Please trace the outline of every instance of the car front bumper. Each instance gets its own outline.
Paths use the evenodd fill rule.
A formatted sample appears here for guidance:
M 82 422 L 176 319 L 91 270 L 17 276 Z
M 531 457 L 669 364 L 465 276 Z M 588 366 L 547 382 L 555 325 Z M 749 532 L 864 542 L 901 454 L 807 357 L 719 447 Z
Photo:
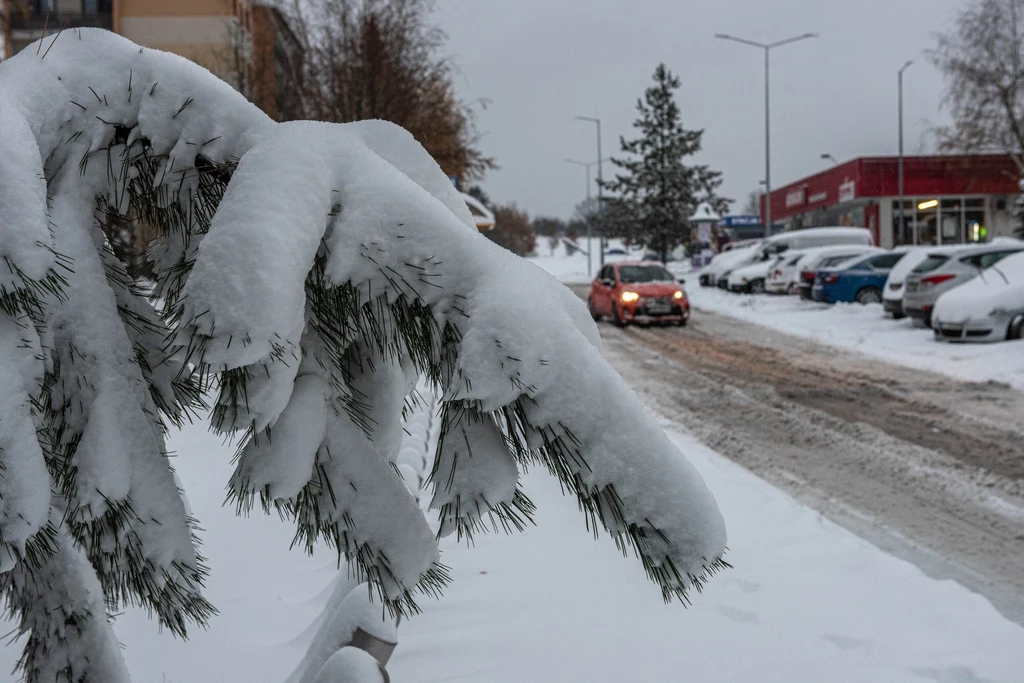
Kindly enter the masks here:
M 663 323 L 684 321 L 690 318 L 690 308 L 688 302 L 681 304 L 674 303 L 668 304 L 654 300 L 641 300 L 632 306 L 624 306 L 621 310 L 620 315 L 624 321 L 642 323 Z
M 894 317 L 898 317 L 906 315 L 904 309 L 902 300 L 884 299 L 883 304 L 884 312 L 893 315 Z
M 1005 340 L 1008 321 L 990 317 L 982 320 L 969 320 L 965 322 L 947 322 L 933 320 L 934 338 L 938 341 L 942 341 L 966 343 L 989 343 Z

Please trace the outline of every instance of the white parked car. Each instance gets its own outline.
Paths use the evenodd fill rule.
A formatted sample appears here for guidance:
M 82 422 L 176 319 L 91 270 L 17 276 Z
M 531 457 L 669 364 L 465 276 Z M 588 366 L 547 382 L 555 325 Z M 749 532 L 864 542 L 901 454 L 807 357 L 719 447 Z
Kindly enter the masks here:
M 932 311 L 932 325 L 936 340 L 967 342 L 988 342 L 1019 339 L 1024 335 L 1024 251 L 1002 258 L 993 265 L 979 272 L 977 276 L 939 296 Z
M 778 255 L 768 260 L 764 260 L 732 270 L 728 277 L 727 286 L 730 292 L 734 292 L 760 294 L 765 292 L 766 282 L 769 274 L 786 256 Z
M 815 261 L 832 257 L 837 257 L 832 263 L 837 263 L 844 258 L 854 258 L 879 250 L 873 246 L 853 244 L 849 245 L 830 246 L 805 249 L 784 253 L 784 258 L 769 271 L 766 287 L 767 292 L 781 294 L 800 294 L 800 274 L 803 269 L 811 265 Z
M 699 277 L 699 283 L 703 286 L 716 286 L 723 273 L 741 264 L 746 264 L 752 256 L 760 253 L 759 242 L 748 246 L 717 254 L 708 265 L 701 270 Z

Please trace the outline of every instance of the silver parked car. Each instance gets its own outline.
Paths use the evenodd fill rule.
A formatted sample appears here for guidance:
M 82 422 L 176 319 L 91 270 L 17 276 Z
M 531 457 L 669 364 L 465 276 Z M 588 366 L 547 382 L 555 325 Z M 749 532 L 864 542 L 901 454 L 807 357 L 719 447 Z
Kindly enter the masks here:
M 921 320 L 930 327 L 933 308 L 940 295 L 974 278 L 983 270 L 992 266 L 1007 256 L 1024 250 L 1024 244 L 987 244 L 967 246 L 952 251 L 932 252 L 906 277 L 903 307 L 906 315 Z
M 989 342 L 1020 339 L 1024 336 L 1024 251 L 1006 258 L 982 272 L 974 279 L 943 294 L 937 301 L 933 309 L 932 324 L 936 340 L 959 342 Z

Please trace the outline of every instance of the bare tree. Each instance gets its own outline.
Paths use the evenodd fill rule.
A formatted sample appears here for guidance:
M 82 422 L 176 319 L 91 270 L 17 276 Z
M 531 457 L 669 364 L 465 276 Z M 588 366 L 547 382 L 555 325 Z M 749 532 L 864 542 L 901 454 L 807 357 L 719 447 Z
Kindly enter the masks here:
M 525 256 L 532 254 L 536 248 L 536 235 L 527 213 L 513 203 L 505 205 L 494 206 L 495 228 L 485 234 L 491 240 L 518 255 Z
M 1024 176 L 1024 59 L 1021 20 L 1024 16 L 1024 0 L 976 0 L 960 13 L 950 32 L 937 35 L 937 46 L 929 52 L 929 57 L 945 76 L 947 89 L 944 101 L 952 116 L 953 124 L 937 129 L 939 148 L 945 151 L 1009 153 Z
M 453 82 L 455 70 L 450 60 L 440 55 L 446 40 L 445 33 L 430 24 L 434 0 L 292 0 L 288 18 L 306 56 L 290 79 L 296 88 L 296 111 L 287 113 L 287 117 L 339 122 L 373 119 L 387 120 L 406 128 L 430 153 L 449 176 L 458 176 L 463 182 L 481 178 L 486 171 L 496 167 L 494 161 L 479 150 L 473 109 L 457 97 Z
M 745 215 L 760 215 L 761 207 L 761 199 L 763 195 L 763 191 L 759 189 L 757 190 L 751 190 L 748 195 L 746 203 L 743 210 Z

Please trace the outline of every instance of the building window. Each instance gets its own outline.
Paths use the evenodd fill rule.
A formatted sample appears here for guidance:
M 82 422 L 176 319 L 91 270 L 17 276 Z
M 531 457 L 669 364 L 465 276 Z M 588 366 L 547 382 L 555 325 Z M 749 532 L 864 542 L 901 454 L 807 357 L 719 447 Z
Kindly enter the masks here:
M 894 245 L 909 244 L 929 245 L 970 243 L 987 241 L 988 233 L 985 223 L 985 199 L 958 197 L 941 199 L 925 197 L 915 197 L 904 202 L 905 225 L 901 236 L 899 218 L 900 212 L 898 200 L 892 202 L 892 230 Z
M 892 224 L 893 244 L 897 246 L 914 243 L 914 215 L 913 210 L 914 204 L 913 200 L 905 200 L 903 204 L 904 213 L 902 226 L 900 219 L 900 204 L 898 200 L 892 201 Z
M 987 241 L 987 229 L 985 223 L 985 204 L 984 199 L 979 198 L 977 199 L 967 199 L 964 203 L 964 224 L 966 233 L 965 242 L 978 242 Z

